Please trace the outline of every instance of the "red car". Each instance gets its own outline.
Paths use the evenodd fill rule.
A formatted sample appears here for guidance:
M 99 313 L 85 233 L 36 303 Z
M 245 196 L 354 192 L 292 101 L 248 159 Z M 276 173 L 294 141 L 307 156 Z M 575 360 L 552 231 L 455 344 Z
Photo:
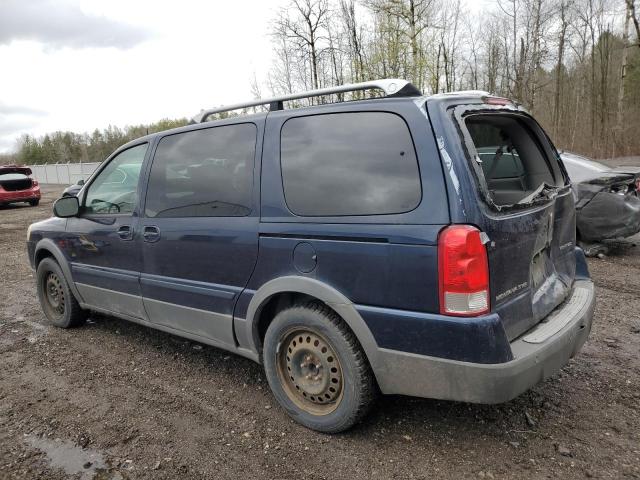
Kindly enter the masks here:
M 32 171 L 29 167 L 13 165 L 8 165 L 4 166 L 0 166 L 0 205 L 4 205 L 17 202 L 28 202 L 31 206 L 35 206 L 39 203 L 41 196 L 40 188 L 38 182 L 30 177 Z

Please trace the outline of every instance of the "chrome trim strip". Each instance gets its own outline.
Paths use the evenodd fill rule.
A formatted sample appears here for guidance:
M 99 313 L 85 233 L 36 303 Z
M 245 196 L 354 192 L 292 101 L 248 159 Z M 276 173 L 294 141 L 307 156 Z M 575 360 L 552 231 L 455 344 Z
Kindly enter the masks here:
M 139 277 L 139 273 L 137 272 L 109 267 L 78 263 L 73 262 L 71 265 L 71 272 L 83 272 L 92 275 L 98 275 L 106 278 L 121 279 L 136 279 Z
M 223 298 L 229 300 L 233 299 L 236 295 L 242 291 L 242 288 L 222 285 L 198 281 L 161 276 L 142 273 L 140 277 L 141 284 L 187 292 L 208 295 Z

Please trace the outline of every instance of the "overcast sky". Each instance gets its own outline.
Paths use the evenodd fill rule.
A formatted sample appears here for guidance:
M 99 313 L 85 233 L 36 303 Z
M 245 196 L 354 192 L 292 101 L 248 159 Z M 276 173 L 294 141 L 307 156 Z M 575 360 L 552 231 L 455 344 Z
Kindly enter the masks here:
M 190 117 L 203 108 L 245 100 L 250 97 L 250 85 L 254 72 L 260 80 L 267 74 L 271 60 L 271 47 L 268 35 L 269 23 L 285 0 L 179 0 L 0 0 L 0 153 L 14 149 L 18 137 L 24 133 L 39 135 L 56 130 L 90 131 L 110 124 L 120 126 L 157 121 L 162 118 Z

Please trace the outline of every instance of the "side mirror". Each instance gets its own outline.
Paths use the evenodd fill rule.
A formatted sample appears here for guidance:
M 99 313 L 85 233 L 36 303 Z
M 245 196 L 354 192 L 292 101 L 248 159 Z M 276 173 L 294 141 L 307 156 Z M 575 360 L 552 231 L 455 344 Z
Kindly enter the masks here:
M 53 212 L 56 217 L 65 218 L 74 217 L 78 215 L 79 211 L 79 202 L 77 197 L 73 196 L 69 196 L 67 197 L 63 197 L 59 199 L 54 203 L 53 208 Z
M 85 180 L 84 179 L 80 179 L 79 181 L 78 179 L 77 185 L 81 186 L 85 184 Z

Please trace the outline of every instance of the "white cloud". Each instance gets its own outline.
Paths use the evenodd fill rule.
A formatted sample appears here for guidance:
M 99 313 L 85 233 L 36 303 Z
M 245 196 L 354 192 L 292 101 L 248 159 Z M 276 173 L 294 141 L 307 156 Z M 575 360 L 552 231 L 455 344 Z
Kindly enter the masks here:
M 106 47 L 129 48 L 149 37 L 150 33 L 143 28 L 137 27 L 102 16 L 87 14 L 77 5 L 64 2 L 49 0 L 4 0 L 0 5 L 0 44 L 9 44 L 15 40 L 34 40 L 45 43 L 50 48 L 72 47 L 76 48 L 99 47 Z
M 271 60 L 269 24 L 276 10 L 285 0 L 266 1 L 254 0 L 223 2 L 208 0 L 158 1 L 100 0 L 77 0 L 63 4 L 67 8 L 77 9 L 87 18 L 101 18 L 113 25 L 135 25 L 145 32 L 155 32 L 152 37 L 124 49 L 122 44 L 109 46 L 88 42 L 60 44 L 60 39 L 33 38 L 21 40 L 15 37 L 10 43 L 0 44 L 0 64 L 4 73 L 0 76 L 0 94 L 6 104 L 39 111 L 47 115 L 31 116 L 31 124 L 15 122 L 13 130 L 1 134 L 0 151 L 10 149 L 22 133 L 38 135 L 57 130 L 90 131 L 110 124 L 119 126 L 151 122 L 164 118 L 189 117 L 203 108 L 245 100 L 250 97 L 250 83 L 254 73 L 261 79 L 269 68 Z M 45 22 L 49 10 L 34 11 L 38 22 Z
M 12 149 L 15 145 L 16 140 L 15 136 L 16 132 L 28 130 L 37 127 L 46 115 L 46 112 L 35 108 L 8 104 L 0 101 L 0 152 L 6 150 Z

